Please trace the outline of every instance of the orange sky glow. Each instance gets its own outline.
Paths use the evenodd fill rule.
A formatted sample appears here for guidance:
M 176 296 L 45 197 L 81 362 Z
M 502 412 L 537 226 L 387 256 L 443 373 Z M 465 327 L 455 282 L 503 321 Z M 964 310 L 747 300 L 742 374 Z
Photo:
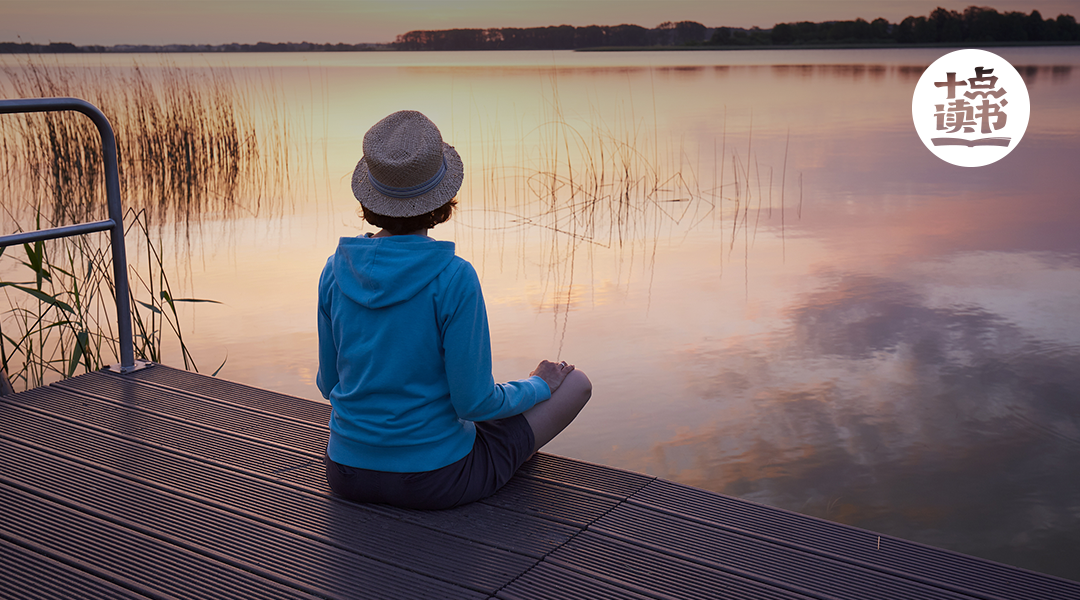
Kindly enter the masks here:
M 970 0 L 950 3 L 936 0 L 186 0 L 0 0 L 0 41 L 18 41 L 34 43 L 69 42 L 77 45 L 152 44 L 207 44 L 271 42 L 357 43 L 394 41 L 397 35 L 416 29 L 527 27 L 567 24 L 575 26 L 633 24 L 651 28 L 665 21 L 695 20 L 709 27 L 722 26 L 771 28 L 776 22 L 843 20 L 884 18 L 895 23 L 910 15 L 927 15 L 938 6 L 960 11 L 970 4 L 989 6 L 1001 12 L 1038 10 L 1044 18 L 1080 13 L 1080 4 L 1075 0 L 1001 0 L 987 4 Z

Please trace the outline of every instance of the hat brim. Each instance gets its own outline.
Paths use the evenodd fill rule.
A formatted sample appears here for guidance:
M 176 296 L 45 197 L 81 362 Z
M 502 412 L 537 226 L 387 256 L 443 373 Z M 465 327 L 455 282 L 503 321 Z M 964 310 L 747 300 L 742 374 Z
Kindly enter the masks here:
M 384 195 L 375 189 L 370 182 L 370 176 L 365 158 L 359 161 L 354 171 L 352 179 L 352 190 L 356 198 L 364 207 L 377 214 L 390 217 L 411 217 L 421 215 L 432 211 L 447 203 L 455 197 L 463 182 L 463 164 L 459 155 L 453 147 L 443 141 L 443 154 L 446 164 L 446 172 L 441 182 L 433 189 L 421 195 L 411 198 L 395 198 Z

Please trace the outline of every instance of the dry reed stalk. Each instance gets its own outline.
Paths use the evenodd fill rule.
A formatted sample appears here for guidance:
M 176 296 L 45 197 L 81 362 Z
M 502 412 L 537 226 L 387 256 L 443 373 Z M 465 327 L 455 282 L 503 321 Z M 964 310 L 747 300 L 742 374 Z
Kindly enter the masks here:
M 146 253 L 146 263 L 130 264 L 131 296 L 136 356 L 159 363 L 167 332 L 177 342 L 184 368 L 197 368 L 184 341 L 176 304 L 208 300 L 174 297 L 166 272 L 167 258 L 161 253 L 162 226 L 171 222 L 182 240 L 208 214 L 258 213 L 261 208 L 280 208 L 289 183 L 290 132 L 273 91 L 262 90 L 264 122 L 256 124 L 254 109 L 228 73 L 213 71 L 207 74 L 165 65 L 154 76 L 138 65 L 126 70 L 72 68 L 30 57 L 21 65 L 0 64 L 0 93 L 22 97 L 80 96 L 99 107 L 111 121 L 116 135 L 122 198 L 128 209 L 123 222 L 129 235 Z M 30 281 L 0 280 L 8 308 L 1 316 L 0 359 L 17 384 L 27 388 L 105 365 L 116 357 L 115 290 L 111 275 L 111 254 L 100 236 L 90 235 L 23 246 L 23 257 L 0 252 L 0 273 L 17 273 L 20 263 Z M 84 116 L 67 112 L 14 115 L 0 117 L 0 163 L 4 170 L 0 190 L 3 199 L 4 230 L 38 229 L 103 218 L 105 202 L 100 143 L 96 128 Z
M 0 88 L 17 97 L 80 96 L 99 107 L 112 123 L 116 136 L 122 196 L 126 206 L 146 210 L 151 223 L 197 224 L 204 214 L 258 213 L 263 208 L 280 209 L 289 184 L 291 133 L 274 90 L 261 90 L 256 99 L 238 85 L 228 71 L 184 69 L 170 64 L 150 70 L 136 64 L 128 69 L 66 67 L 43 59 L 27 58 L 23 65 L 0 64 L 0 73 L 6 80 Z M 27 114 L 3 125 L 5 166 L 14 168 L 5 179 L 3 192 L 10 199 L 49 198 L 51 203 L 43 214 L 54 223 L 74 222 L 99 216 L 104 202 L 99 143 L 92 123 L 72 113 Z M 25 204 L 18 209 L 30 215 L 36 213 L 36 206 Z M 266 117 L 257 125 L 256 113 Z
M 665 235 L 687 236 L 691 230 L 711 221 L 718 226 L 721 276 L 725 262 L 743 252 L 746 286 L 749 280 L 749 254 L 759 229 L 774 219 L 772 201 L 775 184 L 780 183 L 780 234 L 786 224 L 785 188 L 788 146 L 785 142 L 781 181 L 776 183 L 771 166 L 764 174 L 751 114 L 746 125 L 745 157 L 739 149 L 728 150 L 726 107 L 722 131 L 713 142 L 712 172 L 702 172 L 701 141 L 696 155 L 688 151 L 686 142 L 675 137 L 660 139 L 655 106 L 651 121 L 636 118 L 632 95 L 628 106 L 597 107 L 590 103 L 585 117 L 572 116 L 560 97 L 557 73 L 549 73 L 541 112 L 534 127 L 523 126 L 516 163 L 506 166 L 497 126 L 489 129 L 470 107 L 469 132 L 474 131 L 474 120 L 481 125 L 479 157 L 484 182 L 474 203 L 482 204 L 485 215 L 479 228 L 504 235 L 509 228 L 527 231 L 526 236 L 538 241 L 543 255 L 534 258 L 543 268 L 542 305 L 563 319 L 572 300 L 576 254 L 581 247 L 628 257 L 631 270 L 635 264 L 650 278 L 658 249 Z M 504 193 L 508 186 L 515 194 Z M 470 133 L 469 146 L 475 141 Z

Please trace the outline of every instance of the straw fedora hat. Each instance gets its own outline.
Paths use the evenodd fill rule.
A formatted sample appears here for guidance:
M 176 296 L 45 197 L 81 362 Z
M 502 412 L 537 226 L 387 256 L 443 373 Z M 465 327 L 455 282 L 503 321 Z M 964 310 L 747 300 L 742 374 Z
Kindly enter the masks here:
M 439 130 L 426 116 L 416 111 L 398 111 L 377 122 L 365 135 L 363 142 L 364 155 L 355 168 L 352 180 L 352 192 L 364 207 L 380 215 L 391 217 L 412 217 L 430 212 L 453 199 L 462 184 L 463 176 L 463 165 L 460 157 L 453 147 L 443 141 Z

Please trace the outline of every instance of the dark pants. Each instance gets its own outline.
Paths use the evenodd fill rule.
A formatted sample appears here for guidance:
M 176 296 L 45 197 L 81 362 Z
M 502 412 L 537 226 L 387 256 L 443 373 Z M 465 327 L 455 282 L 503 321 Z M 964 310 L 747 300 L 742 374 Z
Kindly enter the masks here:
M 325 455 L 327 479 L 332 490 L 341 497 L 360 502 L 386 504 L 415 509 L 445 509 L 473 502 L 492 495 L 508 481 L 522 464 L 533 454 L 534 435 L 525 417 L 519 414 L 505 419 L 476 423 L 476 439 L 472 451 L 461 460 L 436 470 L 416 473 L 398 473 L 369 470 L 338 464 Z

